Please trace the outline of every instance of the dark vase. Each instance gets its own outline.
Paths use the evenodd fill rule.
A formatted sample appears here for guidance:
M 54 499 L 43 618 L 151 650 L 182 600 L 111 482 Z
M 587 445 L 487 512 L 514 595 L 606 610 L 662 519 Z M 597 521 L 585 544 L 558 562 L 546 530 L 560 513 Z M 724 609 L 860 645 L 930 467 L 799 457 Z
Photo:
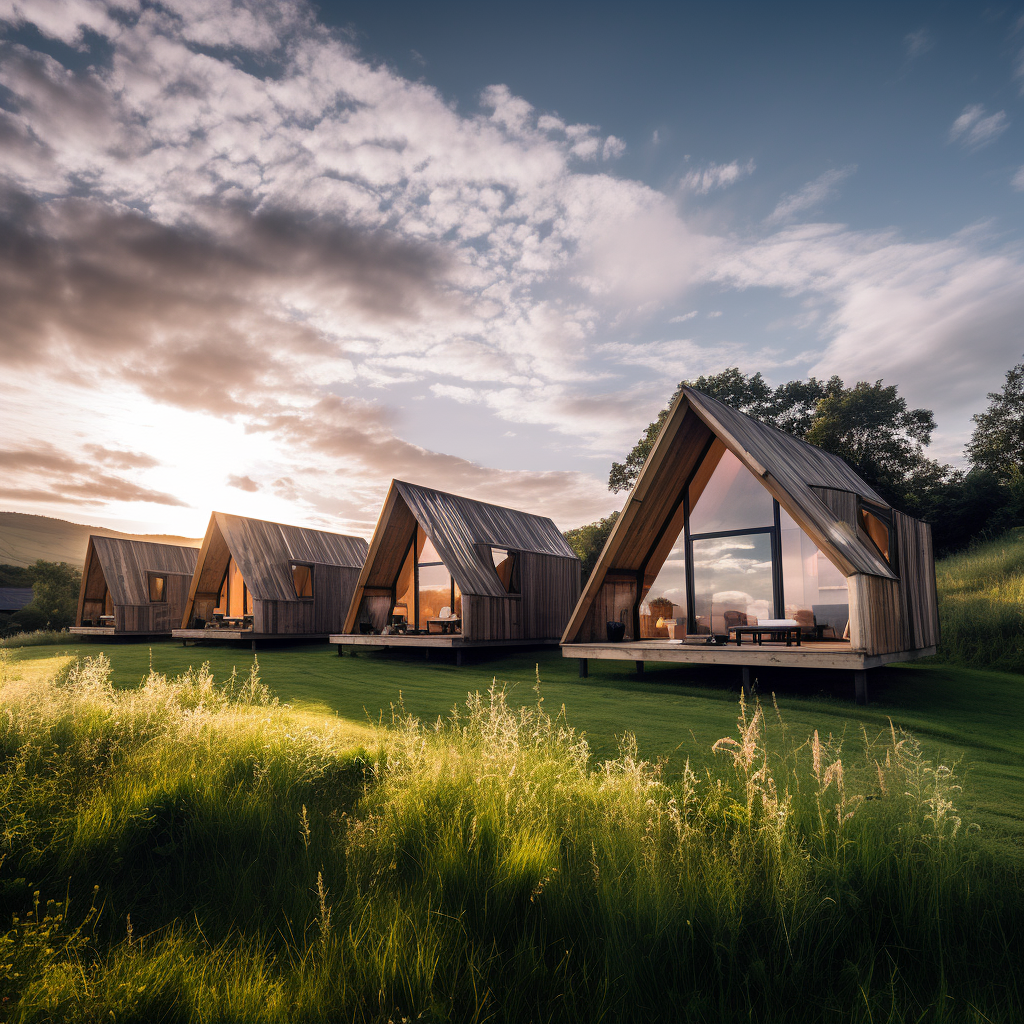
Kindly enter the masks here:
M 606 629 L 608 641 L 615 643 L 623 641 L 625 632 L 625 624 L 619 621 L 607 621 Z

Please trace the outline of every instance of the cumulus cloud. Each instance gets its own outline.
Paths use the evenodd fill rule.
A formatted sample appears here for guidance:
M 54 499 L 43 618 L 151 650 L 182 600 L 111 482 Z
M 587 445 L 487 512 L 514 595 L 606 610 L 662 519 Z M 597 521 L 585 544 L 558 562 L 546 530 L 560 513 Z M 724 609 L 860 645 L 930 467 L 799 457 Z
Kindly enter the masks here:
M 856 172 L 856 166 L 849 166 L 844 168 L 829 170 L 805 185 L 795 193 L 782 198 L 766 221 L 768 225 L 788 222 L 797 215 L 822 205 L 833 198 L 837 193 L 839 184 Z
M 228 486 L 250 493 L 254 493 L 260 490 L 259 485 L 247 475 L 242 476 L 231 474 L 227 480 Z
M 435 400 L 476 403 L 483 426 L 499 436 L 517 423 L 550 430 L 551 443 L 591 458 L 620 453 L 660 408 L 676 379 L 728 363 L 783 365 L 782 355 L 735 342 L 633 343 L 671 310 L 695 306 L 694 289 L 762 287 L 815 302 L 820 346 L 839 367 L 857 367 L 857 343 L 873 373 L 888 376 L 913 364 L 927 341 L 961 374 L 954 380 L 929 379 L 939 390 L 978 388 L 979 375 L 955 355 L 958 343 L 980 363 L 1000 359 L 1014 333 L 1020 258 L 965 237 L 909 246 L 897 237 L 790 223 L 830 199 L 853 168 L 830 171 L 781 201 L 768 221 L 746 237 L 717 235 L 680 214 L 678 198 L 608 172 L 625 143 L 594 125 L 568 123 L 497 84 L 483 90 L 478 107 L 460 111 L 429 86 L 364 59 L 348 41 L 317 24 L 312 8 L 297 0 L 166 0 L 162 3 L 0 0 L 0 19 L 83 51 L 71 61 L 62 47 L 0 43 L 0 304 L 4 311 L 0 358 L 5 368 L 103 403 L 114 386 L 195 416 L 217 487 L 241 465 L 260 465 L 268 481 L 252 499 L 295 502 L 313 516 L 373 526 L 386 481 L 396 475 L 551 514 L 569 526 L 611 510 L 601 473 L 507 471 L 427 449 L 400 436 L 413 431 L 391 400 L 404 384 Z M 56 493 L 44 481 L 62 474 L 82 500 L 167 500 L 161 474 L 187 471 L 126 448 L 136 441 L 126 432 L 72 458 L 73 466 L 36 462 L 6 480 L 9 494 Z M 682 187 L 698 195 L 729 186 L 755 170 L 752 160 L 693 170 Z M 267 445 L 266 463 L 208 444 L 210 416 Z M 960 132 L 963 142 L 987 119 L 982 113 Z M 984 337 L 987 360 L 979 360 L 969 337 Z
M 680 188 L 704 195 L 716 189 L 728 187 L 744 177 L 753 173 L 756 166 L 751 158 L 744 165 L 736 161 L 726 164 L 712 164 L 702 170 L 692 170 L 680 180 Z
M 965 106 L 964 111 L 954 122 L 949 132 L 949 142 L 958 142 L 967 150 L 977 150 L 991 143 L 1003 133 L 1009 125 L 1009 120 L 1005 112 L 1001 110 L 985 117 L 985 107 L 979 104 Z

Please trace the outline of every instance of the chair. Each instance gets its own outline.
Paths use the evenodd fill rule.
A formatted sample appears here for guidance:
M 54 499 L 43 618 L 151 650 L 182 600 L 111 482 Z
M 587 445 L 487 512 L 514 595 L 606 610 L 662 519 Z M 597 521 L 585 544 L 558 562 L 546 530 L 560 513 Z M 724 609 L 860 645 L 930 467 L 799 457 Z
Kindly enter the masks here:
M 440 609 L 438 616 L 439 619 L 448 619 L 452 617 L 452 614 L 450 606 L 445 606 Z
M 722 613 L 727 631 L 733 627 L 738 626 L 744 626 L 748 625 L 747 614 L 736 610 L 727 610 Z

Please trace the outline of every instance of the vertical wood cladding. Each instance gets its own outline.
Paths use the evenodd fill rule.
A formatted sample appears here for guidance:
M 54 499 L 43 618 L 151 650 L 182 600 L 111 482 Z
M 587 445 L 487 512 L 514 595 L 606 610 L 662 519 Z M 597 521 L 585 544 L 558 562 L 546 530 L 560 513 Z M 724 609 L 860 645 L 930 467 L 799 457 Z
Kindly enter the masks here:
M 937 645 L 939 640 L 939 626 L 933 549 L 930 525 L 893 510 L 893 521 L 895 529 L 900 581 L 901 610 L 907 624 L 909 649 L 921 649 Z
M 845 523 L 856 530 L 857 524 L 857 495 L 849 491 L 820 487 L 812 487 L 811 490 L 818 496 L 840 521 Z
M 851 603 L 851 640 L 853 647 L 870 655 L 898 652 L 912 649 L 906 619 L 903 613 L 900 582 L 867 575 L 858 575 L 848 580 Z
M 625 626 L 624 639 L 629 640 L 635 639 L 633 610 L 638 600 L 636 577 L 623 577 L 608 573 L 584 619 L 576 638 L 576 642 L 605 642 L 607 638 L 607 622 L 612 621 L 621 621 Z
M 89 540 L 76 620 L 76 625 L 98 624 L 99 617 L 104 614 L 108 595 L 111 603 L 115 630 L 125 632 L 169 632 L 180 623 L 198 553 L 197 549 L 177 546 L 94 536 Z M 164 600 L 152 603 L 149 598 L 149 580 L 154 574 L 165 578 Z

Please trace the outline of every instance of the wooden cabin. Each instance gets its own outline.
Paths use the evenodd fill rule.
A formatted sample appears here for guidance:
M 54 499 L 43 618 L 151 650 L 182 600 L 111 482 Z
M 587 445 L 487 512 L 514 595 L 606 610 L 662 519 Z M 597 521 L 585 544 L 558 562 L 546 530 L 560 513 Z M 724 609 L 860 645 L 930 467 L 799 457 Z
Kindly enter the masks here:
M 169 635 L 180 621 L 199 552 L 196 548 L 92 535 L 89 539 L 85 560 L 75 625 L 70 631 L 75 634 L 110 636 L 133 635 Z
M 345 614 L 368 549 L 365 539 L 216 512 L 212 514 L 174 637 L 186 640 L 245 640 L 253 642 L 280 638 L 324 640 Z
M 332 643 L 357 645 L 456 648 L 557 643 L 580 592 L 580 561 L 550 519 L 396 480 L 392 482 L 341 631 L 329 637 Z
M 612 531 L 562 637 L 563 655 L 580 659 L 580 674 L 585 676 L 590 658 L 633 660 L 641 672 L 644 661 L 734 664 L 742 668 L 745 687 L 758 666 L 852 669 L 859 701 L 866 700 L 867 669 L 935 653 L 939 632 L 931 527 L 892 508 L 841 459 L 687 387 L 675 402 Z M 800 624 L 800 645 L 793 630 L 754 636 L 760 619 Z

